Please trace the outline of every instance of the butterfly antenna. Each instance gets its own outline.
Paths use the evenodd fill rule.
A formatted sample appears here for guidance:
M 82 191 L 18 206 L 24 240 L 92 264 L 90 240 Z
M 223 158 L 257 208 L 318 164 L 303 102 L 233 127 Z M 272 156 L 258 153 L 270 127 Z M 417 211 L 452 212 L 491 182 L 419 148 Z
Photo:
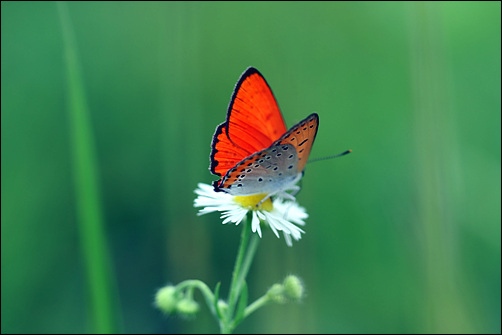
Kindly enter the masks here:
M 317 158 L 309 160 L 308 161 L 307 163 L 310 163 L 318 161 L 326 160 L 343 156 L 352 152 L 352 150 L 348 150 L 339 154 L 330 156 Z

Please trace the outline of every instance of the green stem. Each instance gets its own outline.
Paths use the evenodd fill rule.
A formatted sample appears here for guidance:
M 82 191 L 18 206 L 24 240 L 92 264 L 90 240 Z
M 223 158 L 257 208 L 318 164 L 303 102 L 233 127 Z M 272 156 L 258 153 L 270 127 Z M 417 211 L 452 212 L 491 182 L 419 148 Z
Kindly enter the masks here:
M 244 260 L 239 277 L 237 281 L 237 285 L 236 289 L 238 296 L 240 293 L 243 285 L 248 272 L 251 265 L 259 243 L 260 239 L 259 235 L 258 234 L 254 234 L 251 236 L 251 240 L 245 257 Z
M 214 295 L 209 287 L 203 282 L 199 280 L 185 280 L 177 285 L 176 288 L 177 291 L 181 291 L 186 288 L 192 288 L 194 287 L 199 289 L 204 297 L 208 306 L 211 311 L 213 315 L 217 316 L 214 305 L 214 299 L 215 299 Z
M 241 235 L 241 240 L 237 257 L 232 276 L 232 280 L 229 292 L 229 302 L 227 319 L 231 321 L 240 290 L 237 289 L 241 271 L 242 265 L 244 259 L 245 253 L 251 232 L 249 225 L 249 221 L 247 217 L 244 222 L 243 229 Z
M 264 295 L 255 301 L 247 307 L 246 308 L 244 314 L 244 318 L 248 317 L 251 314 L 258 309 L 264 306 L 270 302 L 270 297 L 269 299 L 268 294 L 266 294 Z
M 220 320 L 221 333 L 229 335 L 237 325 L 234 321 L 235 308 L 248 272 L 257 249 L 259 238 L 258 234 L 252 234 L 251 243 L 249 243 L 251 232 L 250 223 L 252 219 L 252 212 L 249 212 L 247 217 L 244 223 L 243 230 L 241 234 L 241 241 L 233 273 L 229 294 L 228 309 L 226 315 L 224 315 L 224 320 Z

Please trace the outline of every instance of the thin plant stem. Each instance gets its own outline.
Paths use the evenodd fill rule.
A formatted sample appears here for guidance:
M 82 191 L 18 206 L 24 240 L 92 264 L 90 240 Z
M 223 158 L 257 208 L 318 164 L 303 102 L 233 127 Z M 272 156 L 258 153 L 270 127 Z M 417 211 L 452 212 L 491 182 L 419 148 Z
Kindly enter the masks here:
M 68 107 L 70 126 L 70 141 L 72 148 L 73 171 L 75 186 L 78 228 L 88 285 L 91 315 L 94 333 L 116 333 L 113 306 L 111 300 L 111 274 L 100 198 L 94 141 L 90 124 L 89 116 L 77 54 L 76 44 L 68 11 L 67 4 L 63 2 L 57 2 L 63 35 L 64 57 L 66 65 L 68 92 Z
M 269 299 L 268 294 L 265 294 L 265 295 L 261 297 L 252 303 L 247 307 L 246 308 L 244 314 L 244 318 L 248 317 L 251 314 L 258 309 L 264 306 L 270 302 L 270 297 Z
M 238 296 L 240 293 L 246 277 L 255 255 L 260 239 L 259 234 L 252 234 L 250 243 L 246 253 L 239 277 L 236 284 L 236 289 Z
M 232 276 L 232 280 L 229 293 L 228 309 L 224 320 L 220 320 L 221 333 L 231 333 L 236 325 L 233 319 L 237 302 L 239 299 L 245 280 L 258 246 L 259 238 L 256 234 L 251 234 L 251 229 L 250 224 L 252 212 L 249 212 L 244 222 L 243 229 L 241 236 L 241 240 L 237 257 Z M 251 236 L 251 241 L 249 244 L 250 238 Z
M 239 297 L 250 267 L 252 263 L 255 254 L 260 240 L 259 234 L 252 234 L 250 242 L 240 271 L 236 285 L 235 291 L 237 292 L 236 297 Z M 235 322 L 241 322 L 233 319 L 231 329 L 232 331 L 238 324 Z
M 247 246 L 251 232 L 248 221 L 249 221 L 247 217 L 244 222 L 243 229 L 241 235 L 241 240 L 238 253 L 234 267 L 232 276 L 232 280 L 229 292 L 229 298 L 228 319 L 230 320 L 232 317 L 234 308 L 238 298 L 239 291 L 237 291 L 238 283 L 240 278 L 240 274 Z
M 199 289 L 204 297 L 208 306 L 209 307 L 212 314 L 216 316 L 217 315 L 214 306 L 214 301 L 215 297 L 210 288 L 203 282 L 199 280 L 185 280 L 177 285 L 176 288 L 179 292 L 186 288 L 195 287 Z

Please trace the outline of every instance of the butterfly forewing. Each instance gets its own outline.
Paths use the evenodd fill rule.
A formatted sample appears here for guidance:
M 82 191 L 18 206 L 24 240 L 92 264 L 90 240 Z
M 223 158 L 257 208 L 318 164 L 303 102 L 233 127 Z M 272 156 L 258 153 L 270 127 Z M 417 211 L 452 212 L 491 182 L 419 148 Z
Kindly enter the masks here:
M 229 123 L 228 134 L 231 141 L 251 142 L 252 144 L 261 146 L 257 151 L 268 147 L 287 130 L 276 100 L 271 90 L 263 76 L 254 68 L 249 68 L 242 76 L 237 84 L 231 101 L 230 114 L 228 118 Z
M 211 173 L 221 176 L 225 175 L 226 172 L 235 166 L 236 162 L 239 162 L 244 157 L 249 156 L 249 151 L 244 150 L 240 147 L 236 146 L 231 142 L 227 138 L 225 127 L 225 122 L 217 127 L 215 134 L 213 138 L 213 151 L 218 158 L 217 162 L 211 158 Z M 214 147 L 218 147 L 217 151 L 215 151 Z
M 227 113 L 227 118 L 225 122 L 218 126 L 213 137 L 210 169 L 212 173 L 221 176 L 243 159 L 259 151 L 268 147 L 286 131 L 286 127 L 273 93 L 262 75 L 254 68 L 250 66 L 241 76 L 234 89 Z

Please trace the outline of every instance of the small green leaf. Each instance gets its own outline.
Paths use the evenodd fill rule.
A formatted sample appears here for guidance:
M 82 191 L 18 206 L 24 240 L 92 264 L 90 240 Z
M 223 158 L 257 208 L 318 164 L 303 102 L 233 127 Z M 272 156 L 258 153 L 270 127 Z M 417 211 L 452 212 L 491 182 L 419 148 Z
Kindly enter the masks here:
M 214 308 L 219 319 L 221 320 L 222 318 L 222 314 L 218 304 L 219 298 L 219 294 L 221 283 L 222 282 L 218 282 L 216 285 L 214 292 L 214 298 L 213 305 L 214 303 Z

